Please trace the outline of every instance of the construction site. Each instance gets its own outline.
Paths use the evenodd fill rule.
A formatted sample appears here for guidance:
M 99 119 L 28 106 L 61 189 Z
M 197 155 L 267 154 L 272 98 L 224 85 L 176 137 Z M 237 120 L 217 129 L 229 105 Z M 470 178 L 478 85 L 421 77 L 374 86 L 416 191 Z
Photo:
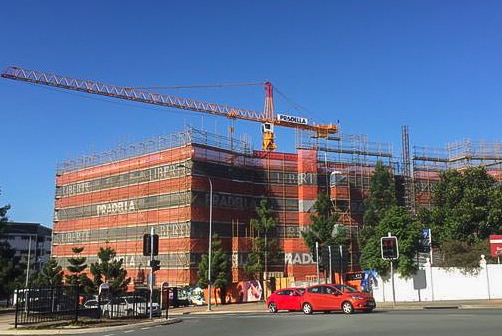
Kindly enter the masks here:
M 257 122 L 261 123 L 263 138 L 261 149 L 252 148 L 251 144 L 232 135 L 224 136 L 187 126 L 176 133 L 111 149 L 104 153 L 93 153 L 62 163 L 57 167 L 52 254 L 64 269 L 74 247 L 84 247 L 82 254 L 89 264 L 97 261 L 97 253 L 101 247 L 111 246 L 123 260 L 129 276 L 138 284 L 145 282 L 145 275 L 150 273 L 150 257 L 143 255 L 143 236 L 152 232 L 158 235 L 160 269 L 155 272 L 155 285 L 183 286 L 196 285 L 198 281 L 197 270 L 203 255 L 209 252 L 209 236 L 217 234 L 227 255 L 231 256 L 231 301 L 243 300 L 236 293 L 248 279 L 245 270 L 254 234 L 249 221 L 257 216 L 256 208 L 263 197 L 268 200 L 278 225 L 271 235 L 278 240 L 282 253 L 281 262 L 266 262 L 264 280 L 272 278 L 280 284 L 298 284 L 316 281 L 318 276 L 315 261 L 301 234 L 311 223 L 313 207 L 319 193 L 328 193 L 339 218 L 339 225 L 344 227 L 349 243 L 348 271 L 360 271 L 358 237 L 364 211 L 364 200 L 369 194 L 370 180 L 378 161 L 393 171 L 399 191 L 399 202 L 413 212 L 422 207 L 431 207 L 431 193 L 440 173 L 448 169 L 461 169 L 472 166 L 484 166 L 498 181 L 502 180 L 502 142 L 478 142 L 466 140 L 449 144 L 443 149 L 410 146 L 408 128 L 403 125 L 401 151 L 396 155 L 392 144 L 371 142 L 365 135 L 341 134 L 337 125 L 316 125 L 299 117 L 274 114 L 272 87 L 266 85 L 265 109 L 263 113 L 184 100 L 112 86 L 16 68 L 9 68 L 2 77 L 101 95 Z M 275 126 L 293 128 L 295 132 L 295 152 L 276 151 Z

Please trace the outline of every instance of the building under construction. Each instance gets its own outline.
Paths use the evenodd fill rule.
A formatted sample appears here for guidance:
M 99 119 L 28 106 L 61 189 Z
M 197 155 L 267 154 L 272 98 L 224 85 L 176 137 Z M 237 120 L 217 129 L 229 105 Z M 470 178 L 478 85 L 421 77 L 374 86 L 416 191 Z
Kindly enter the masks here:
M 54 231 L 52 254 L 62 266 L 67 266 L 67 258 L 73 255 L 72 247 L 82 247 L 88 263 L 95 262 L 100 247 L 111 246 L 123 260 L 129 276 L 136 278 L 149 269 L 149 256 L 143 256 L 143 236 L 153 230 L 159 237 L 159 250 L 160 270 L 156 272 L 156 284 L 166 281 L 171 285 L 197 284 L 197 268 L 203 254 L 207 254 L 210 214 L 212 210 L 212 229 L 222 240 L 224 249 L 232 258 L 232 283 L 246 280 L 244 269 L 251 240 L 250 218 L 257 218 L 256 207 L 262 198 L 267 198 L 278 222 L 273 237 L 278 239 L 284 255 L 281 262 L 267 265 L 268 276 L 285 277 L 299 281 L 312 281 L 316 279 L 316 266 L 300 232 L 309 225 L 314 203 L 319 192 L 329 192 L 352 245 L 349 266 L 357 268 L 357 233 L 362 221 L 363 199 L 368 191 L 370 178 L 377 160 L 383 161 L 391 167 L 393 158 L 390 145 L 370 143 L 362 136 L 341 135 L 337 141 L 331 141 L 298 137 L 296 154 L 253 150 L 248 143 L 186 127 L 183 132 L 115 149 L 107 153 L 87 156 L 61 164 L 57 171 Z M 212 193 L 212 209 L 209 206 Z
M 363 201 L 369 190 L 369 182 L 377 161 L 381 161 L 395 172 L 396 177 L 405 176 L 403 201 L 414 208 L 430 205 L 430 196 L 434 183 L 438 181 L 440 172 L 450 168 L 463 168 L 475 165 L 484 165 L 493 176 L 502 181 L 502 143 L 477 143 L 466 141 L 448 145 L 444 151 L 415 147 L 412 157 L 404 152 L 402 165 L 392 156 L 392 146 L 369 142 L 364 136 L 342 135 L 335 141 L 297 137 L 297 153 L 285 153 L 253 150 L 248 143 L 187 127 L 183 132 L 115 149 L 109 152 L 63 163 L 58 169 L 56 180 L 55 218 L 52 255 L 65 267 L 74 246 L 85 247 L 83 254 L 90 263 L 95 261 L 100 247 L 111 246 L 123 260 L 129 275 L 135 279 L 143 272 L 149 272 L 149 256 L 143 256 L 143 235 L 154 231 L 159 237 L 159 250 L 160 270 L 156 272 L 156 283 L 168 282 L 173 285 L 192 285 L 198 283 L 197 268 L 203 254 L 207 254 L 210 214 L 212 210 L 212 231 L 222 239 L 224 249 L 232 258 L 232 283 L 238 283 L 247 279 L 244 270 L 252 238 L 250 219 L 257 217 L 256 208 L 262 198 L 268 198 L 278 223 L 274 236 L 278 238 L 284 255 L 282 261 L 267 265 L 269 276 L 290 278 L 297 282 L 316 280 L 316 267 L 309 250 L 301 236 L 301 231 L 309 225 L 314 203 L 319 192 L 328 192 L 351 243 L 349 268 L 358 269 L 358 231 L 362 223 Z M 404 128 L 403 144 L 407 145 L 407 134 Z M 212 193 L 212 209 L 209 204 Z M 405 167 L 399 172 L 397 166 Z

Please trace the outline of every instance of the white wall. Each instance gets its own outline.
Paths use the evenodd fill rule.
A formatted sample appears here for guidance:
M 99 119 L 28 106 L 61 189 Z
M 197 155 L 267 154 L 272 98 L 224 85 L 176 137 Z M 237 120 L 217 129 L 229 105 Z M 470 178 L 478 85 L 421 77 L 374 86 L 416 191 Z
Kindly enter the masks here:
M 481 267 L 476 274 L 465 274 L 458 268 L 452 269 L 448 269 L 437 267 L 432 267 L 427 263 L 421 273 L 425 272 L 425 288 L 421 289 L 415 289 L 414 283 L 414 278 L 403 278 L 396 274 L 394 276 L 395 298 L 396 302 L 425 301 L 456 300 L 469 299 L 502 299 L 502 264 L 487 264 L 483 258 L 480 262 Z M 378 284 L 373 287 L 373 294 L 377 302 L 393 302 L 392 282 L 390 276 L 384 279 L 377 277 Z

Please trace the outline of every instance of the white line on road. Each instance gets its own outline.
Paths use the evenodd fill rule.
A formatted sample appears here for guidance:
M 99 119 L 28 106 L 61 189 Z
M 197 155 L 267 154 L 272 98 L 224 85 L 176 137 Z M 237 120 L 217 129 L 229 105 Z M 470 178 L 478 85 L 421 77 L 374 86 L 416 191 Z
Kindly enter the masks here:
M 131 333 L 136 331 L 134 330 L 128 330 L 124 331 L 124 333 Z

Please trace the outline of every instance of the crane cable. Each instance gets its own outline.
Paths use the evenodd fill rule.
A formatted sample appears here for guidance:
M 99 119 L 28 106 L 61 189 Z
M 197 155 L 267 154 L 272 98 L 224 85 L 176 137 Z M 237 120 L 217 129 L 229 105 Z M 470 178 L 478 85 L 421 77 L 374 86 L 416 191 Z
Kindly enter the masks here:
M 215 88 L 233 86 L 256 86 L 263 85 L 266 83 L 264 82 L 252 82 L 250 83 L 227 83 L 215 84 L 201 85 L 179 86 L 156 86 L 134 87 L 129 87 L 127 88 L 134 89 L 143 89 L 147 90 L 158 89 L 174 89 L 207 88 Z

